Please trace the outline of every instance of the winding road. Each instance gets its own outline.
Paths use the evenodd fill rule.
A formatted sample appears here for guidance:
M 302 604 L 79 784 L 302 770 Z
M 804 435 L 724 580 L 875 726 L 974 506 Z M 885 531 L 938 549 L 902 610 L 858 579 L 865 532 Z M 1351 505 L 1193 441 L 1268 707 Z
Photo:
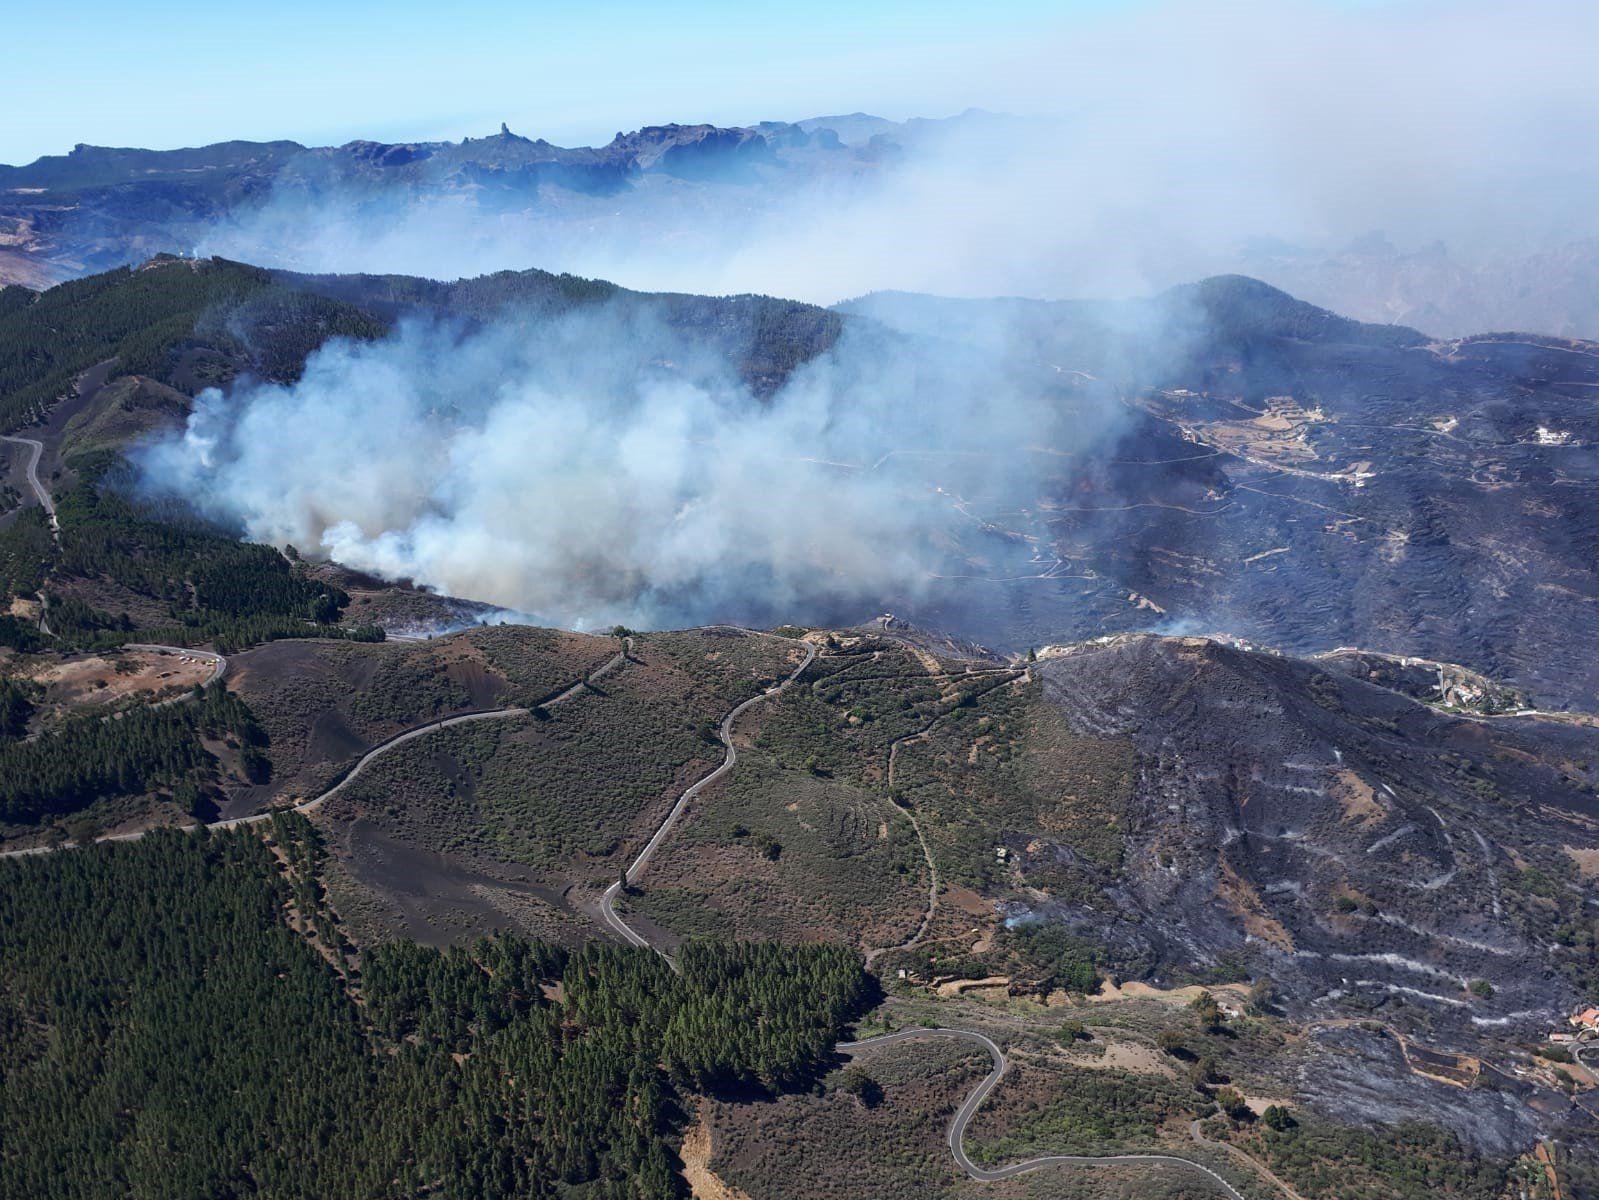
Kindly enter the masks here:
M 896 1031 L 855 1042 L 838 1044 L 838 1051 L 850 1057 L 863 1050 L 900 1041 L 923 1038 L 937 1038 L 962 1041 L 981 1047 L 990 1056 L 991 1070 L 966 1098 L 950 1122 L 947 1133 L 947 1143 L 958 1166 L 971 1178 L 980 1182 L 999 1182 L 1052 1165 L 1075 1165 L 1098 1166 L 1135 1164 L 1166 1165 L 1201 1172 L 1215 1182 L 1223 1192 L 1234 1200 L 1245 1199 L 1222 1175 L 1199 1162 L 1178 1156 L 1148 1153 L 1136 1153 L 1098 1156 L 1088 1155 L 1046 1155 L 991 1169 L 979 1166 L 968 1157 L 964 1145 L 967 1128 L 984 1100 L 1000 1081 L 1009 1064 L 998 1044 L 984 1034 L 968 1030 L 936 1027 Z
M 921 942 L 936 915 L 938 898 L 941 885 L 936 862 L 921 825 L 913 809 L 907 806 L 903 808 L 893 803 L 894 777 L 897 754 L 901 745 L 924 738 L 936 724 L 942 715 L 917 732 L 895 739 L 890 745 L 887 758 L 885 786 L 895 811 L 906 817 L 910 823 L 920 846 L 928 870 L 929 882 L 927 907 L 916 929 L 903 941 L 891 946 L 881 946 L 868 949 L 865 956 L 865 963 L 869 969 L 881 955 L 890 951 L 912 949 Z
M 40 480 L 37 472 L 44 448 L 43 443 L 35 439 L 9 435 L 0 435 L 0 441 L 8 442 L 29 447 L 31 451 L 26 467 L 26 475 L 31 489 L 46 514 L 52 538 L 56 544 L 60 545 L 60 528 L 52 496 Z M 45 636 L 54 637 L 48 623 L 48 598 L 42 588 L 37 597 L 40 605 L 39 629 Z
M 946 1137 L 950 1151 L 960 1169 L 977 1182 L 999 1182 L 1052 1165 L 1106 1166 L 1136 1164 L 1173 1166 L 1205 1174 L 1232 1200 L 1246 1200 L 1221 1174 L 1200 1162 L 1175 1155 L 1136 1153 L 1101 1156 L 1047 1155 L 992 1169 L 977 1166 L 963 1148 L 967 1128 L 980 1106 L 1002 1078 L 1009 1064 L 998 1044 L 984 1034 L 968 1030 L 938 1027 L 897 1031 L 858 1041 L 838 1044 L 837 1050 L 844 1055 L 899 1041 L 932 1037 L 965 1041 L 982 1047 L 990 1056 L 991 1070 L 966 1098 L 951 1121 Z M 627 868 L 623 877 L 629 885 L 640 875 L 688 805 L 702 790 L 731 771 L 738 758 L 731 732 L 742 713 L 793 684 L 815 658 L 816 646 L 805 642 L 806 657 L 785 680 L 734 707 L 724 718 L 718 731 L 726 752 L 721 765 L 683 792 L 647 844 Z M 631 945 L 654 950 L 675 967 L 669 954 L 627 924 L 615 910 L 614 903 L 624 881 L 620 879 L 608 886 L 601 899 L 601 912 L 607 926 Z
M 240 828 L 269 820 L 278 812 L 311 813 L 322 806 L 357 778 L 376 759 L 404 744 L 443 728 L 477 721 L 528 717 L 531 709 L 517 707 L 468 712 L 431 720 L 398 733 L 366 751 L 334 785 L 316 796 L 286 808 L 270 809 L 246 816 L 205 823 L 206 828 L 217 830 Z M 549 708 L 581 694 L 595 680 L 619 667 L 626 659 L 631 649 L 629 638 L 621 650 L 609 660 L 538 707 Z M 139 840 L 153 828 L 175 828 L 191 832 L 202 824 L 197 822 L 179 826 L 153 826 L 97 838 L 93 844 Z M 217 664 L 209 682 L 220 679 L 227 668 L 226 658 L 212 653 L 165 646 L 135 645 L 128 648 L 203 655 L 214 658 Z M 67 842 L 57 846 L 44 846 L 0 852 L 0 858 L 23 857 L 77 848 L 78 843 Z
M 869 969 L 882 954 L 898 950 L 909 950 L 920 944 L 935 917 L 941 884 L 936 861 L 914 809 L 908 806 L 901 807 L 893 802 L 897 756 L 901 746 L 926 738 L 937 724 L 950 715 L 951 710 L 937 715 L 920 730 L 896 739 L 889 746 L 885 776 L 885 787 L 895 811 L 908 819 L 918 840 L 929 874 L 928 902 L 924 914 L 915 931 L 905 940 L 894 945 L 869 948 L 864 957 Z M 967 675 L 990 674 L 1004 674 L 1009 682 L 1022 677 L 1024 672 L 1006 671 L 968 671 Z
M 623 877 L 610 885 L 601 898 L 601 913 L 607 925 L 631 945 L 654 948 L 671 963 L 670 955 L 656 947 L 625 923 L 615 911 L 614 903 L 625 879 L 630 885 L 642 872 L 690 802 L 706 788 L 731 770 L 737 761 L 737 753 L 732 736 L 733 727 L 740 716 L 753 706 L 779 693 L 793 683 L 815 659 L 816 647 L 812 643 L 802 642 L 805 652 L 804 660 L 783 680 L 763 692 L 740 703 L 725 716 L 719 728 L 719 736 L 725 748 L 723 763 L 683 792 L 652 837 L 625 870 Z
M 10 435 L 0 435 L 0 440 L 30 447 L 31 452 L 26 468 L 26 472 L 29 484 L 40 504 L 46 513 L 53 537 L 59 542 L 59 527 L 53 499 L 38 477 L 37 470 L 44 448 L 43 443 L 38 440 Z

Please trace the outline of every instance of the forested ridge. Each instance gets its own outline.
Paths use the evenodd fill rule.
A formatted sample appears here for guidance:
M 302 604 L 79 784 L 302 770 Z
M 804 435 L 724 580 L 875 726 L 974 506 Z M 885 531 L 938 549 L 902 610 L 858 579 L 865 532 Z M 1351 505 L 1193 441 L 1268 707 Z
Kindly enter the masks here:
M 16 287 L 0 292 L 0 433 L 18 429 L 43 416 L 81 373 L 112 359 L 116 375 L 144 375 L 191 394 L 207 382 L 224 383 L 242 371 L 278 381 L 297 378 L 311 352 L 332 337 L 376 338 L 387 332 L 387 322 L 335 299 L 287 287 L 265 270 L 222 260 L 158 260 L 142 269 L 121 268 L 35 293 Z M 212 643 L 224 652 L 277 637 L 304 636 L 310 620 L 322 625 L 319 635 L 377 637 L 374 631 L 334 628 L 344 596 L 305 579 L 270 547 L 240 543 L 230 532 L 208 528 L 190 513 L 132 498 L 127 471 L 111 453 L 75 457 L 65 444 L 59 449 L 76 481 L 57 497 L 62 533 L 58 549 L 39 509 L 30 507 L 0 532 L 0 601 L 38 593 L 56 575 L 108 581 L 169 606 L 171 625 L 140 630 L 138 636 L 173 644 Z M 124 612 L 101 612 L 69 596 L 51 594 L 50 639 L 14 615 L 0 616 L 0 644 L 19 650 L 104 647 L 132 639 L 136 631 Z M 203 378 L 185 369 L 189 350 L 207 356 Z
M 6 597 L 33 594 L 42 586 L 46 571 L 53 558 L 54 549 L 46 515 L 42 507 L 30 507 L 21 511 L 0 534 L 0 587 Z
M 350 597 L 337 587 L 313 579 L 273 547 L 237 540 L 183 509 L 135 498 L 125 465 L 116 460 L 77 464 L 82 478 L 61 497 L 57 508 L 63 536 L 55 574 L 63 578 L 102 579 L 166 605 L 173 623 L 139 631 L 140 639 L 183 645 L 212 642 L 223 652 L 280 637 L 329 636 L 379 640 L 378 630 L 335 626 Z M 92 647 L 129 641 L 134 627 L 115 615 L 53 601 L 51 625 L 57 636 L 77 646 Z
M 446 283 L 405 275 L 313 275 L 279 272 L 274 276 L 292 290 L 318 293 L 390 319 L 418 312 L 473 322 L 531 326 L 576 311 L 607 306 L 614 317 L 658 323 L 684 337 L 687 344 L 716 351 L 728 361 L 757 395 L 770 395 L 799 366 L 830 349 L 842 334 L 846 318 L 816 305 L 761 295 L 706 296 L 680 293 L 640 293 L 609 282 L 533 269 L 506 271 Z
M 200 262 L 172 260 L 141 269 L 122 268 L 58 285 L 38 294 L 11 287 L 0 293 L 0 432 L 10 432 L 40 417 L 81 372 L 107 359 L 118 359 L 118 373 L 147 375 L 173 384 L 174 350 L 197 342 L 238 360 L 239 365 L 272 378 L 296 378 L 307 355 L 330 336 L 378 337 L 387 325 L 368 314 L 332 299 L 286 288 L 264 270 L 223 260 Z
M 213 644 L 224 653 L 277 638 L 310 636 L 382 640 L 378 628 L 338 624 L 349 597 L 341 589 L 313 578 L 273 547 L 239 540 L 182 507 L 137 497 L 128 466 L 116 456 L 94 455 L 72 460 L 78 479 L 58 499 L 61 545 L 54 545 L 40 509 L 26 511 L 0 535 L 0 581 L 6 598 L 46 592 L 50 637 L 11 616 L 0 621 L 0 644 L 24 651 L 43 649 L 98 649 L 138 640 L 177 645 Z M 72 580 L 99 581 L 166 607 L 167 622 L 135 624 L 126 613 L 100 610 L 68 592 Z
M 199 347 L 227 361 L 226 376 L 245 371 L 282 382 L 297 379 L 309 354 L 332 337 L 379 338 L 400 315 L 421 313 L 475 321 L 544 321 L 581 307 L 605 304 L 658 319 L 722 350 L 758 392 L 775 387 L 794 367 L 831 347 L 841 333 L 844 318 L 824 308 L 765 296 L 714 297 L 632 292 L 609 282 L 537 271 L 504 272 L 448 283 L 407 276 L 323 276 L 276 272 L 221 259 L 158 259 L 140 268 L 123 267 L 34 292 L 18 287 L 0 288 L 0 432 L 10 432 L 38 419 L 84 370 L 115 358 L 117 374 L 141 374 L 188 392 L 196 387 L 179 369 L 179 350 Z
M 75 461 L 77 480 L 59 499 L 61 544 L 56 546 L 38 508 L 25 513 L 0 535 L 0 569 L 10 597 L 44 591 L 47 628 L 8 614 L 0 617 L 0 645 L 24 652 L 103 649 L 135 641 L 182 646 L 209 644 L 224 654 L 277 638 L 323 637 L 381 641 L 381 628 L 338 623 L 349 596 L 333 585 L 315 579 L 273 547 L 239 541 L 187 512 L 135 498 L 120 460 L 110 455 Z M 31 741 L 0 739 L 0 821 L 22 823 L 75 812 L 100 799 L 170 788 L 185 807 L 195 804 L 214 760 L 203 740 L 230 737 L 239 745 L 244 774 L 259 781 L 269 770 L 260 729 L 239 700 L 217 686 L 207 690 L 200 705 L 130 709 L 111 722 L 92 716 L 68 721 L 62 729 Z M 80 581 L 111 587 L 111 594 L 165 606 L 166 621 L 136 623 L 125 613 L 100 610 L 70 590 Z M 11 700 L 9 724 L 16 725 L 17 701 Z
M 137 795 L 162 786 L 193 795 L 215 760 L 204 744 L 207 739 L 231 738 L 240 746 L 246 771 L 265 776 L 264 734 L 246 705 L 218 682 L 198 691 L 192 703 L 153 705 L 128 710 L 115 718 L 87 715 L 69 719 L 59 730 L 28 740 L 20 738 L 29 700 L 23 686 L 0 680 L 0 745 L 0 821 L 29 822 L 76 811 L 103 797 Z
M 868 995 L 859 957 L 846 947 L 694 944 L 684 948 L 677 975 L 653 951 L 596 944 L 575 952 L 507 935 L 440 952 L 403 941 L 348 955 L 315 878 L 317 834 L 303 817 L 277 816 L 268 834 L 156 831 L 140 841 L 0 863 L 0 1194 L 41 1198 L 242 1196 L 669 1197 L 686 1194 L 674 1157 L 686 1089 L 732 1085 L 776 1089 L 809 1079 Z M 324 932 L 314 943 L 285 922 L 289 913 Z

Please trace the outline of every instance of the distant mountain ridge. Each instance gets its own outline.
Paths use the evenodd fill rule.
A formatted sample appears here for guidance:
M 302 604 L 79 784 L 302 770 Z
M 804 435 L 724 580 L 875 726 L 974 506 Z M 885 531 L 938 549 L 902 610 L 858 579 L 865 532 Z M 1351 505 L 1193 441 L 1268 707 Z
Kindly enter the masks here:
M 727 127 L 704 124 L 660 124 L 617 133 L 605 146 L 566 147 L 514 133 L 504 123 L 496 134 L 457 141 L 382 142 L 360 139 L 336 146 L 308 147 L 294 141 L 230 141 L 199 147 L 164 150 L 76 145 L 69 154 L 46 156 L 24 166 L 0 166 L 0 281 L 37 287 L 105 268 L 142 261 L 155 253 L 186 250 L 214 222 L 261 204 L 277 191 L 314 198 L 338 194 L 370 198 L 393 194 L 409 204 L 427 196 L 468 196 L 486 212 L 539 206 L 546 186 L 587 197 L 612 196 L 652 175 L 693 185 L 754 183 L 792 167 L 808 175 L 866 171 L 910 141 L 948 123 L 921 121 L 898 124 L 859 113 L 835 119 L 845 133 L 835 132 L 828 118 Z
M 543 138 L 531 138 L 512 132 L 504 122 L 496 134 L 452 140 L 384 142 L 358 138 L 335 146 L 308 146 L 288 139 L 265 142 L 233 140 L 196 147 L 162 150 L 77 144 L 68 154 L 44 156 L 27 165 L 0 165 L 0 184 L 9 189 L 64 189 L 111 186 L 173 178 L 198 171 L 267 169 L 305 155 L 386 169 L 437 159 L 454 166 L 470 164 L 501 169 L 542 162 L 652 168 L 677 148 L 712 145 L 732 150 L 748 146 L 842 148 L 844 142 L 823 117 L 799 122 L 762 122 L 746 127 L 670 123 L 617 132 L 609 143 L 599 146 L 562 147 Z M 864 113 L 837 118 L 859 140 L 859 130 L 869 124 L 875 137 L 903 126 Z
M 739 125 L 660 123 L 618 132 L 604 145 L 566 146 L 510 130 L 456 140 L 354 140 L 331 146 L 233 140 L 169 151 L 78 144 L 70 152 L 0 169 L 0 282 L 40 287 L 165 253 L 200 253 L 306 272 L 397 272 L 451 279 L 531 267 L 618 279 L 647 290 L 766 291 L 825 301 L 890 282 L 967 296 L 1016 286 L 958 277 L 934 282 L 858 276 L 825 295 L 783 256 L 804 241 L 800 261 L 824 248 L 878 235 L 851 224 L 858 206 L 894 227 L 902 212 L 942 204 L 961 185 L 1038 188 L 1034 167 L 1058 154 L 1058 140 L 1047 121 L 969 110 L 948 118 L 895 121 L 863 112 Z M 1291 244 L 1262 232 L 1202 248 L 1147 279 L 1150 288 L 1226 272 L 1258 278 L 1324 308 L 1369 322 L 1404 324 L 1443 338 L 1510 329 L 1564 337 L 1599 338 L 1599 241 L 1575 229 L 1568 240 L 1499 251 L 1465 244 L 1399 248 L 1378 230 L 1339 244 Z M 1030 276 L 1032 295 L 1092 295 L 1097 288 L 1065 269 Z M 1048 236 L 1022 222 L 1008 234 L 1036 265 L 1050 263 Z M 706 265 L 733 264 L 726 279 Z M 980 202 L 968 215 L 982 222 Z

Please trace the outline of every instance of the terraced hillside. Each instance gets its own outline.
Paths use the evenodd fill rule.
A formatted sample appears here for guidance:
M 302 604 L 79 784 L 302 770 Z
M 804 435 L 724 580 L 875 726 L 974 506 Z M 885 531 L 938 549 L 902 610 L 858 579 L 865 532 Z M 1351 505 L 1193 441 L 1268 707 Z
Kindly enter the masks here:
M 960 494 L 983 531 L 966 539 L 967 564 L 946 569 L 934 593 L 894 608 L 923 624 L 1012 649 L 1109 633 L 1152 628 L 1233 635 L 1302 654 L 1349 646 L 1459 663 L 1526 690 L 1544 707 L 1599 707 L 1596 636 L 1599 458 L 1599 345 L 1500 332 L 1436 342 L 1413 330 L 1351 322 L 1249 279 L 1225 276 L 1123 305 L 959 300 L 880 294 L 841 307 L 912 334 L 970 340 L 990 352 L 1038 364 L 1065 381 L 1070 405 L 1126 405 L 1130 414 L 1104 440 L 1023 445 L 1010 450 L 1052 480 L 1022 512 L 1001 485 L 1010 472 L 956 459 L 940 465 L 938 482 Z
M 1540 1139 L 1585 1146 L 1591 1096 L 1564 1093 L 1550 1063 L 1526 1053 L 1599 983 L 1589 877 L 1598 853 L 1592 726 L 1570 720 L 1455 713 L 1320 665 L 1192 638 L 1120 637 L 1006 661 L 894 626 L 807 634 L 816 656 L 790 686 L 754 707 L 732 729 L 737 765 L 698 795 L 616 907 L 662 949 L 699 937 L 844 943 L 863 956 L 891 993 L 861 1032 L 931 1023 L 985 1031 L 1013 1063 L 966 1135 L 975 1162 L 1004 1163 L 1034 1153 L 1159 1153 L 1224 1169 L 1244 1194 L 1273 1194 L 1273 1172 L 1303 1196 L 1333 1197 L 1322 1174 L 1350 1155 L 1368 1163 L 1367 1195 L 1405 1197 L 1396 1161 L 1370 1157 L 1397 1123 L 1409 1160 L 1436 1164 L 1435 1184 L 1488 1198 Z M 605 933 L 599 899 L 687 786 L 722 759 L 719 718 L 804 662 L 797 639 L 725 629 L 600 639 L 506 626 L 411 643 L 280 642 L 237 657 L 229 681 L 267 735 L 271 782 L 227 785 L 229 811 L 304 798 L 331 851 L 318 871 L 341 936 L 363 945 L 400 936 L 449 945 L 494 928 L 577 946 Z M 914 1132 L 958 1101 L 960 1070 L 933 1076 L 903 1049 L 862 1058 L 870 1086 L 839 1066 L 816 1101 L 792 1097 L 770 1112 L 718 1101 L 703 1111 L 708 1167 L 728 1184 L 774 1195 L 770 1138 L 792 1138 L 795 1171 L 815 1143 L 793 1131 L 810 1125 L 892 1146 L 848 1185 L 965 1196 L 970 1186 Z M 1184 1195 L 1185 1173 L 1112 1167 L 1080 1187 L 1122 1186 L 1128 1196 Z M 1234 1094 L 1260 1098 L 1254 1120 L 1214 1118 Z M 501 719 L 430 727 L 485 707 Z M 1294 1115 L 1282 1128 L 1257 1123 L 1270 1106 Z M 364 752 L 359 775 L 317 799 Z

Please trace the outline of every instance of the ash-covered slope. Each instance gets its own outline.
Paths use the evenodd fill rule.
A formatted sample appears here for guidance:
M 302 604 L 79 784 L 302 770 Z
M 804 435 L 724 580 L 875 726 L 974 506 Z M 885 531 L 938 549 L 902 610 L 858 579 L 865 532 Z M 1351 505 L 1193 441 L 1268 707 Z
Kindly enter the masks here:
M 1114 891 L 1121 912 L 1115 919 L 1083 910 L 1056 913 L 1168 966 L 1240 961 L 1282 983 L 1290 1007 L 1309 1018 L 1379 1012 L 1402 1025 L 1445 1032 L 1456 1041 L 1549 1029 L 1599 982 L 1591 875 L 1599 848 L 1599 728 L 1575 722 L 1453 715 L 1306 661 L 1239 649 L 1211 640 L 1130 635 L 1078 645 L 1047 655 L 1035 669 L 1048 696 L 1084 733 L 1132 739 L 1139 767 L 1127 827 L 1128 846 Z M 1046 860 L 1058 851 L 1044 839 L 1023 853 Z
M 1437 343 L 1412 330 L 1347 321 L 1252 280 L 1222 276 L 1143 302 L 1102 305 L 872 295 L 841 308 L 907 331 L 969 340 L 995 354 L 1048 365 L 1080 393 L 1127 404 L 1133 414 L 1111 446 L 1018 446 L 1017 453 L 1062 463 L 1054 484 L 1029 511 L 987 507 L 975 491 L 964 494 L 993 536 L 970 545 L 973 565 L 916 614 L 923 623 L 1010 645 L 1148 627 L 1228 632 L 1305 654 L 1350 644 L 1461 663 L 1528 689 L 1539 704 L 1599 705 L 1599 576 L 1599 345 L 1507 333 Z
M 1520 1047 L 1541 1041 L 1599 989 L 1599 903 L 1593 899 L 1599 842 L 1599 730 L 1591 722 L 1452 715 L 1311 662 L 1244 650 L 1213 641 L 1132 635 L 1052 651 L 1035 668 L 1045 694 L 1083 732 L 1127 739 L 1136 747 L 1137 778 L 1128 807 L 1122 863 L 1096 903 L 1020 897 L 1003 906 L 1015 919 L 1056 921 L 1154 967 L 1155 976 L 1179 979 L 1187 969 L 1233 965 L 1276 983 L 1276 1004 L 1311 1036 L 1294 1085 L 1305 1102 L 1340 1121 L 1389 1124 L 1404 1119 L 1441 1124 L 1480 1149 L 1511 1154 L 1543 1137 L 1591 1145 L 1592 1111 L 1528 1080 Z M 1047 877 L 1073 858 L 1045 834 L 1013 848 L 1023 874 Z M 1416 1073 L 1447 1078 L 1464 1063 L 1473 1087 L 1419 1081 Z

